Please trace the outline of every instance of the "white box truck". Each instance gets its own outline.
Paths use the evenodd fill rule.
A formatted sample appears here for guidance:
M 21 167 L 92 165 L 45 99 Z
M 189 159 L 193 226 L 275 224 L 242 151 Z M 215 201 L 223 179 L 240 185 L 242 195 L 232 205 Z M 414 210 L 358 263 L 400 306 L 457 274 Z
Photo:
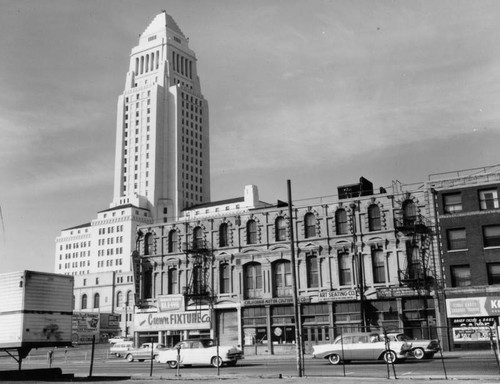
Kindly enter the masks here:
M 18 361 L 20 370 L 22 359 L 26 357 L 32 348 L 49 347 L 71 346 L 73 302 L 73 288 L 74 280 L 72 276 L 50 273 L 31 271 L 23 271 L 0 274 L 0 350 L 4 350 Z M 11 354 L 10 350 L 18 350 L 18 360 Z

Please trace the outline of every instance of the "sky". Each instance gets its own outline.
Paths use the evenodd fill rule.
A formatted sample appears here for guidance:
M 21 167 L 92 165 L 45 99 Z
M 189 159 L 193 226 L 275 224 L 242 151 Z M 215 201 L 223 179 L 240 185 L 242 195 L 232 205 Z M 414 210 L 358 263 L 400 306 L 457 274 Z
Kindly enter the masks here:
M 63 229 L 90 222 L 112 202 L 117 98 L 123 92 L 130 51 L 155 15 L 166 9 L 190 41 L 190 48 L 196 53 L 202 90 L 210 108 L 211 201 L 243 196 L 244 185 L 257 184 L 261 199 L 270 203 L 287 199 L 287 180 L 291 181 L 293 199 L 335 195 L 339 185 L 356 183 L 362 175 L 376 186 L 389 186 L 395 179 L 407 184 L 426 180 L 430 174 L 499 164 L 500 122 L 500 1 L 416 0 L 162 0 L 0 0 L 0 273 L 27 269 L 54 272 L 55 239 Z

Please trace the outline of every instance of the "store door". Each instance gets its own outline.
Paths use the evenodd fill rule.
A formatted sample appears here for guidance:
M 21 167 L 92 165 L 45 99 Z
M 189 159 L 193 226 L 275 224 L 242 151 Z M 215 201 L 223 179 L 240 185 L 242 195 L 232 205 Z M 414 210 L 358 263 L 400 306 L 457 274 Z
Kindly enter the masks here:
M 236 309 L 225 309 L 223 310 L 217 310 L 216 314 L 217 328 L 217 332 L 216 336 L 219 338 L 219 345 L 238 345 L 238 318 Z

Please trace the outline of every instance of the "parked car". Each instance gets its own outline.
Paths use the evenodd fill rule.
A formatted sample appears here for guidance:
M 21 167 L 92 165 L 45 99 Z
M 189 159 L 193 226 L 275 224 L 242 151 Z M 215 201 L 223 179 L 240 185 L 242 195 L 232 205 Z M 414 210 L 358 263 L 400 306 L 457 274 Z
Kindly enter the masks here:
M 217 347 L 213 339 L 187 339 L 176 344 L 173 348 L 161 351 L 159 353 L 156 361 L 160 363 L 166 363 L 170 368 L 175 369 L 179 363 L 184 366 L 189 365 L 212 365 L 216 367 L 220 367 L 224 364 L 231 366 L 236 365 L 237 361 L 243 358 L 243 353 L 241 349 L 233 346 L 219 346 L 217 355 Z
M 133 341 L 130 339 L 125 337 L 117 336 L 118 337 L 113 337 L 108 339 L 108 342 L 111 344 L 116 344 L 122 342 L 129 341 Z
M 134 344 L 132 341 L 124 341 L 113 344 L 112 344 L 110 348 L 110 353 L 114 354 L 118 357 L 119 357 L 125 354 L 129 349 L 133 348 Z
M 433 358 L 434 354 L 440 350 L 440 345 L 437 339 L 428 340 L 424 339 L 420 340 L 411 338 L 403 333 L 387 333 L 388 338 L 391 343 L 397 341 L 404 341 L 411 345 L 411 350 L 410 355 L 420 360 Z
M 348 362 L 352 360 L 379 360 L 383 359 L 388 363 L 396 363 L 406 359 L 411 348 L 409 344 L 405 341 L 397 341 L 386 343 L 383 337 L 380 336 L 378 332 L 359 332 L 355 333 L 346 333 L 336 338 L 332 344 L 322 344 L 313 346 L 313 358 L 326 358 L 331 364 L 336 365 L 343 361 Z
M 150 360 L 153 354 L 153 360 L 157 357 L 160 351 L 166 348 L 163 344 L 153 343 L 144 343 L 138 348 L 129 348 L 124 354 L 125 359 L 130 362 L 132 362 L 135 360 L 142 361 L 146 360 Z M 150 350 L 153 348 L 153 351 Z

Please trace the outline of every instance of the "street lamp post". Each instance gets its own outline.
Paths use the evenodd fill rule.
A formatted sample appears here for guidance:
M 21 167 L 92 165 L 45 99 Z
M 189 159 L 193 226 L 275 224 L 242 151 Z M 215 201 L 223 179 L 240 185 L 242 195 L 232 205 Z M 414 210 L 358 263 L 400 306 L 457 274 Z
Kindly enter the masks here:
M 359 207 L 359 201 L 357 202 L 351 202 L 350 207 L 352 211 L 353 235 L 353 251 L 355 263 L 356 271 L 357 286 L 359 291 L 360 312 L 362 332 L 367 330 L 365 309 L 364 300 L 364 292 L 365 290 L 364 283 L 363 262 L 362 253 L 359 252 L 358 245 L 358 240 L 357 219 L 356 212 Z

